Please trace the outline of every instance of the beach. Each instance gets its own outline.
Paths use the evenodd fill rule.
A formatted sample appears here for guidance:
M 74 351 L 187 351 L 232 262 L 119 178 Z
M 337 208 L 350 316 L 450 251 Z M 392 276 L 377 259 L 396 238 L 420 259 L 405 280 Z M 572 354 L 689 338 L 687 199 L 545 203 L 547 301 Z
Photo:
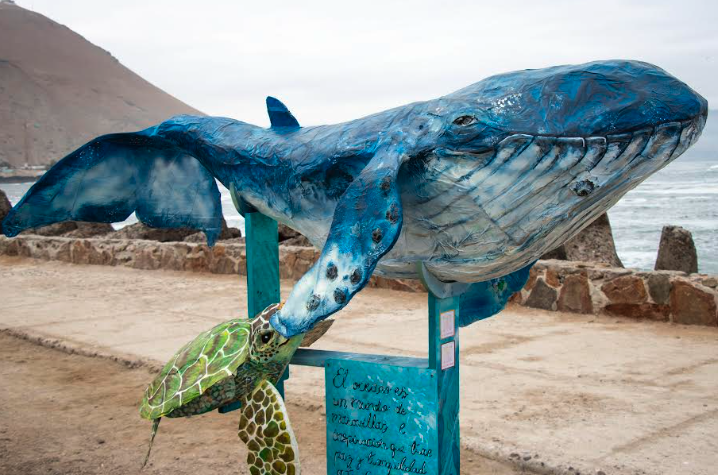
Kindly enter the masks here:
M 461 330 L 461 401 L 462 473 L 506 475 L 514 473 L 644 475 L 713 475 L 718 426 L 716 345 L 718 329 L 606 316 L 541 311 L 511 305 L 499 315 Z M 13 416 L 0 439 L 0 452 L 18 454 L 11 459 L 0 459 L 1 473 L 61 473 L 70 467 L 78 473 L 133 473 L 143 457 L 150 424 L 140 419 L 136 408 L 152 375 L 180 346 L 214 324 L 246 313 L 246 283 L 238 276 L 66 264 L 13 257 L 0 257 L 0 298 L 3 302 L 2 379 L 9 382 L 0 393 L 0 402 Z M 426 294 L 367 288 L 350 303 L 315 348 L 419 357 L 427 354 Z M 173 420 L 160 428 L 149 473 L 197 473 L 197 467 L 222 473 L 241 473 L 245 451 L 236 439 L 236 416 L 212 413 L 192 420 Z M 324 474 L 324 375 L 322 369 L 292 366 L 285 393 L 308 474 Z M 282 281 L 282 297 L 286 296 L 293 282 Z M 33 343 L 13 341 L 18 336 Z

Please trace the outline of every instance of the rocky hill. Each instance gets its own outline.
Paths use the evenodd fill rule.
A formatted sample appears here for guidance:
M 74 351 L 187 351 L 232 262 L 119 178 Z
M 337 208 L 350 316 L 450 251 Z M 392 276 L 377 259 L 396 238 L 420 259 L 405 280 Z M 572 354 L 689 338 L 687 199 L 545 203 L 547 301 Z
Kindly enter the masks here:
M 56 160 L 96 136 L 111 132 L 139 130 L 177 114 L 202 114 L 196 110 L 151 84 L 124 66 L 106 50 L 94 45 L 78 34 L 42 15 L 3 1 L 0 5 L 0 169 L 4 164 L 17 168 L 26 165 L 43 165 Z

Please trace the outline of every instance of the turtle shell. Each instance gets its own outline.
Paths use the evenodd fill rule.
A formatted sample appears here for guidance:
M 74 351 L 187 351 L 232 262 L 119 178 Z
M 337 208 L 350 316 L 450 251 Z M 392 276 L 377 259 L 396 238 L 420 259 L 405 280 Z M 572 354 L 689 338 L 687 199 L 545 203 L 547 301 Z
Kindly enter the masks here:
M 165 366 L 160 373 L 146 389 L 140 409 L 140 416 L 147 419 L 155 419 L 166 415 L 200 396 L 216 383 L 234 375 L 239 367 L 246 359 L 249 352 L 251 323 L 245 319 L 234 319 L 220 324 L 209 330 L 202 333 L 181 348 L 178 352 Z

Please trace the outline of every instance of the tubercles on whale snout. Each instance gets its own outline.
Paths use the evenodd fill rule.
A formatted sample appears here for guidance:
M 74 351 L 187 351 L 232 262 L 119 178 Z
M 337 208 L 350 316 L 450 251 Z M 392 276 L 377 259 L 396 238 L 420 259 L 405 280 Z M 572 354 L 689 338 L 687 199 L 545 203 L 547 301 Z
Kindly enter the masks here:
M 589 195 L 595 190 L 596 186 L 592 180 L 588 179 L 583 179 L 575 182 L 571 185 L 571 189 L 576 195 L 580 197 L 584 197 Z

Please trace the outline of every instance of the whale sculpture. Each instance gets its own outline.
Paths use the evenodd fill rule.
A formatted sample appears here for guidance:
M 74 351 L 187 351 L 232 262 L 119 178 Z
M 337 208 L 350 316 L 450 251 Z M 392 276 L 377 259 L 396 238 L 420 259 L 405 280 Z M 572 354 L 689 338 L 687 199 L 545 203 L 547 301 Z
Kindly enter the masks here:
M 64 220 L 114 222 L 126 219 L 134 210 L 140 222 L 159 227 L 190 227 L 204 230 L 211 246 L 221 229 L 220 197 L 215 178 L 230 190 L 239 210 L 255 209 L 303 233 L 322 252 L 316 264 L 297 282 L 284 306 L 272 316 L 272 325 L 287 338 L 296 335 L 345 306 L 375 272 L 388 277 L 422 278 L 438 289 L 447 282 L 451 292 L 462 292 L 461 324 L 500 310 L 510 295 L 525 283 L 530 265 L 541 255 L 572 237 L 640 182 L 675 159 L 697 140 L 707 119 L 707 101 L 682 82 L 656 66 L 641 62 L 615 60 L 498 74 L 441 98 L 403 106 L 342 124 L 302 127 L 280 100 L 266 98 L 272 127 L 264 128 L 227 118 L 179 116 L 140 132 L 105 135 L 95 139 L 58 162 L 28 192 L 4 220 L 3 230 L 10 237 L 25 229 Z

